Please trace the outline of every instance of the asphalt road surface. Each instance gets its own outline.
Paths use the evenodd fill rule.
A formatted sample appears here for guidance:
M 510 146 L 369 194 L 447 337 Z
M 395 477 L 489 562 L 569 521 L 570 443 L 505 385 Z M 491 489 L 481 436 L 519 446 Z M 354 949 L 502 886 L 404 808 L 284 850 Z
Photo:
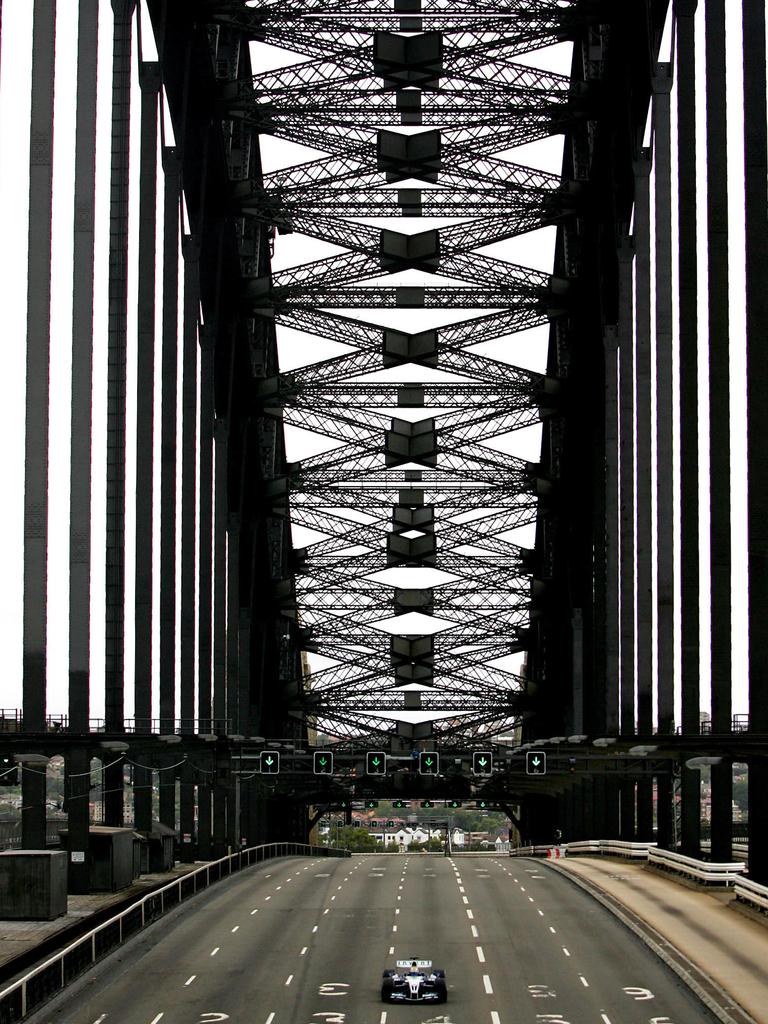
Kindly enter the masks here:
M 659 960 L 606 910 L 565 878 L 533 860 L 471 857 L 451 859 L 416 854 L 359 856 L 348 859 L 282 859 L 247 871 L 213 888 L 133 940 L 71 992 L 36 1015 L 35 1024 L 316 1024 L 643 1024 L 711 1024 L 715 1019 Z M 381 972 L 399 958 L 425 958 L 447 971 L 448 1003 L 440 1006 L 386 1005 L 380 1002 Z

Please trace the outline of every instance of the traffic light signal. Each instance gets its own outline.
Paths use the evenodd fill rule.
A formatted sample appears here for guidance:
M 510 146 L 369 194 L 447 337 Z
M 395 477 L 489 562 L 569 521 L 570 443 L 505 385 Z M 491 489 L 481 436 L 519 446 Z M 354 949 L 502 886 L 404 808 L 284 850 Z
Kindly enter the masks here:
M 439 771 L 439 755 L 433 751 L 419 752 L 419 773 L 425 775 L 437 775 Z
M 430 800 L 421 800 L 419 806 L 424 809 L 430 809 L 434 807 L 434 803 Z
M 526 774 L 531 775 L 545 775 L 547 770 L 546 763 L 546 753 L 542 751 L 526 751 Z
M 457 809 L 462 807 L 462 801 L 458 800 L 449 800 L 445 802 L 447 807 L 453 809 Z
M 259 771 L 264 774 L 275 774 L 279 773 L 280 767 L 280 755 L 278 751 L 265 750 L 260 752 L 259 767 Z
M 393 809 L 406 809 L 407 805 L 406 801 L 401 800 L 397 800 L 393 801 Z
M 315 751 L 313 758 L 313 769 L 315 774 L 321 775 L 329 775 L 333 774 L 333 753 L 326 751 Z
M 366 774 L 373 775 L 382 775 L 386 773 L 386 754 L 382 751 L 368 751 L 366 754 Z
M 377 800 L 370 799 L 365 801 L 365 809 L 376 809 L 379 805 L 379 801 Z
M 491 752 L 487 751 L 475 751 L 473 754 L 472 771 L 474 776 L 488 776 L 492 774 L 493 770 L 493 757 Z

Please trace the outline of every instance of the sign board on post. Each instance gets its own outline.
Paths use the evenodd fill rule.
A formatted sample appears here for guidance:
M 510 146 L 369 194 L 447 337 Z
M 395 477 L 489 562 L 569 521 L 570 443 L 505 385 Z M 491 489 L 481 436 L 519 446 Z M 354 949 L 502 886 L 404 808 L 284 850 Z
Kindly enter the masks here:
M 70 853 L 70 859 L 72 863 L 85 863 L 85 851 L 72 850 Z

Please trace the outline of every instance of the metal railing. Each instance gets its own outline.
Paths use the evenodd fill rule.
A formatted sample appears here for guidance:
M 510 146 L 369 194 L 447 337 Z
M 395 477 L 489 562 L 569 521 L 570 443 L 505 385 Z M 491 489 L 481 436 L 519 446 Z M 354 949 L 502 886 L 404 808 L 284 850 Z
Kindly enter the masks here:
M 745 878 L 736 878 L 734 885 L 734 892 L 737 901 L 745 904 L 764 913 L 768 913 L 768 886 L 764 886 Z
M 125 941 L 187 899 L 216 882 L 246 867 L 280 856 L 328 856 L 349 857 L 348 851 L 295 843 L 275 843 L 245 849 L 207 864 L 148 894 L 129 907 L 84 935 L 0 992 L 0 1024 L 15 1024 L 62 990 L 80 975 L 112 952 Z
M 746 870 L 746 865 L 741 862 L 715 863 L 702 861 L 680 854 L 671 851 L 651 848 L 648 852 L 648 864 L 657 868 L 677 874 L 693 878 L 702 884 L 733 885 L 739 875 Z
M 231 734 L 231 720 L 224 718 L 214 718 L 199 719 L 189 718 L 167 719 L 157 718 L 125 718 L 120 732 L 153 735 L 210 735 L 225 736 Z M 23 715 L 21 709 L 0 709 L 0 733 L 23 733 Z M 45 720 L 45 732 L 53 733 L 68 732 L 70 728 L 68 714 L 48 714 Z M 89 733 L 108 732 L 104 718 L 89 718 Z

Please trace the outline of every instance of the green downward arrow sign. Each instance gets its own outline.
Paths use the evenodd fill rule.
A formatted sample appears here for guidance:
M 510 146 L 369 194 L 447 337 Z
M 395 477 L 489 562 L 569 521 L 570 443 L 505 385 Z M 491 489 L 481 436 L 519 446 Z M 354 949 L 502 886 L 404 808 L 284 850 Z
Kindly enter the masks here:
M 487 763 L 487 759 L 483 758 L 480 758 L 478 762 L 481 767 L 485 767 Z
M 424 763 L 426 764 L 427 768 L 431 768 L 432 766 L 432 759 L 431 757 L 427 757 L 426 759 L 425 757 Z
M 269 757 L 265 759 L 265 764 L 266 762 L 267 766 L 271 766 L 274 762 L 272 758 L 270 757 Z
M 532 765 L 533 763 L 534 767 L 538 767 L 541 762 L 539 758 L 533 758 L 532 761 Z
M 324 767 L 327 763 L 327 759 L 325 758 L 320 758 L 319 761 L 320 765 Z
M 380 759 L 378 758 L 374 758 L 372 759 L 372 763 L 376 768 L 380 763 Z

